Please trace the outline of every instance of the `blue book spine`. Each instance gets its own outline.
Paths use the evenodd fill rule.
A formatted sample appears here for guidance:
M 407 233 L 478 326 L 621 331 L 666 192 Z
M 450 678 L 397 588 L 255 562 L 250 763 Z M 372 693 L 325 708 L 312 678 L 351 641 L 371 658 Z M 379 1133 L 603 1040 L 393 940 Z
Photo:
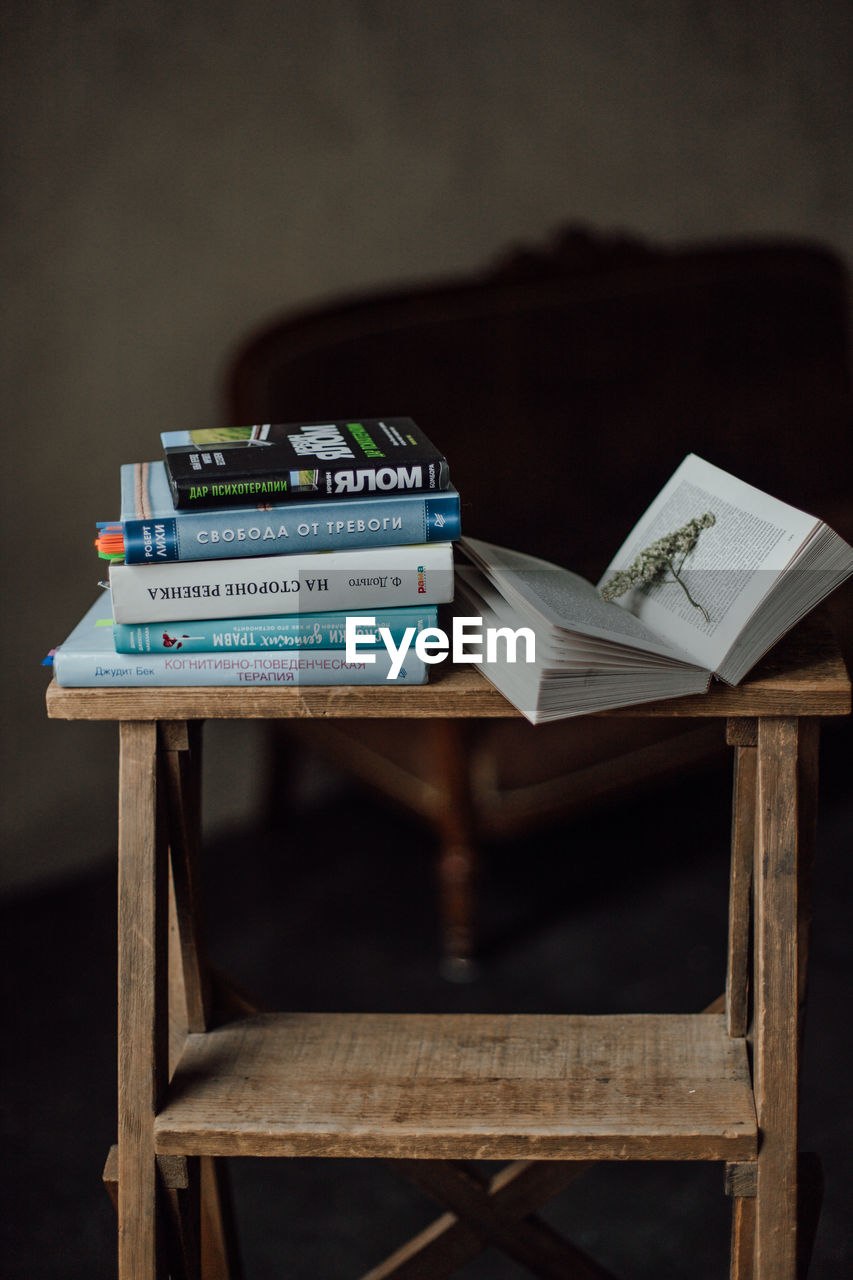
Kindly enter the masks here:
M 292 653 L 245 651 L 202 654 L 145 654 L 137 657 L 117 654 L 113 644 L 108 598 L 97 601 L 63 643 L 53 652 L 52 667 L 57 684 L 66 687 L 226 686 L 237 687 L 268 687 L 350 685 L 417 685 L 427 683 L 429 669 L 410 647 L 397 677 L 388 679 L 393 659 L 384 647 L 376 649 L 375 662 L 346 663 L 344 648 L 313 653 Z
M 249 506 L 178 511 L 174 508 L 163 463 L 125 464 L 122 470 L 122 528 L 126 564 L 149 564 L 303 552 L 456 541 L 461 534 L 459 493 L 453 488 L 437 492 L 329 500 L 298 501 L 262 508 Z M 138 515 L 140 484 L 146 487 L 145 516 Z
M 233 652 L 241 650 L 306 652 L 342 649 L 345 645 L 347 613 L 321 613 L 312 615 L 289 615 L 274 617 L 255 617 L 171 623 L 113 624 L 112 633 L 116 652 L 126 654 Z M 359 626 L 360 636 L 377 635 L 379 628 L 389 628 L 395 644 L 399 645 L 408 627 L 418 631 L 437 625 L 437 608 L 375 610 L 365 615 L 353 614 L 352 617 L 372 617 L 373 626 Z

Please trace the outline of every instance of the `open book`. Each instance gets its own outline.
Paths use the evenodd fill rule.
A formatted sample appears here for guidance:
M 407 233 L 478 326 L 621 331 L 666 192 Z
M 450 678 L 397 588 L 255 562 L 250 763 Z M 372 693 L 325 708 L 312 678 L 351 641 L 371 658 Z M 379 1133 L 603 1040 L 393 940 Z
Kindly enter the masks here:
M 535 661 L 524 661 L 533 645 L 500 646 L 482 663 L 482 672 L 533 723 L 705 691 L 712 675 L 735 686 L 760 657 L 853 571 L 853 549 L 821 521 L 775 499 L 693 455 L 688 455 L 619 548 L 597 587 L 565 569 L 527 555 L 469 538 L 460 541 L 454 614 L 482 618 L 484 628 L 529 628 L 535 638 Z M 601 598 L 618 573 L 626 576 L 646 549 L 708 516 L 688 551 L 679 551 L 654 583 L 634 585 L 612 602 Z

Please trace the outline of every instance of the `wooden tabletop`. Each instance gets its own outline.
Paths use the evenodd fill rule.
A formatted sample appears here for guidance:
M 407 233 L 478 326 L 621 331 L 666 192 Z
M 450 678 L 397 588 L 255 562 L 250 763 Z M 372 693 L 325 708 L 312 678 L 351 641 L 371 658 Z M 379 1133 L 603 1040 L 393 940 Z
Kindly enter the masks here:
M 474 667 L 460 668 L 444 663 L 433 666 L 429 684 L 414 687 L 376 686 L 326 686 L 295 688 L 199 687 L 170 687 L 64 688 L 51 681 L 46 696 L 48 717 L 72 720 L 140 720 L 321 718 L 415 718 L 520 717 L 520 713 Z M 823 618 L 812 615 L 782 640 L 735 689 L 715 680 L 707 693 L 596 713 L 608 716 L 698 717 L 833 716 L 851 713 L 851 680 L 836 643 Z

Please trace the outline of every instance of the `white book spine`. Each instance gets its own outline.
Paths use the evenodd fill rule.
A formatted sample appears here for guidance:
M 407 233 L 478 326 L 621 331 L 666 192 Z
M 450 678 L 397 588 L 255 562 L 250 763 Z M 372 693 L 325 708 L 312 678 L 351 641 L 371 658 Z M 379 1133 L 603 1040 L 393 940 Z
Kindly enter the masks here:
M 118 623 L 158 622 L 250 616 L 341 610 L 362 611 L 366 609 L 445 603 L 453 599 L 453 547 L 449 542 L 364 550 L 258 557 L 217 561 L 178 562 L 164 565 L 110 565 L 110 587 L 114 620 Z

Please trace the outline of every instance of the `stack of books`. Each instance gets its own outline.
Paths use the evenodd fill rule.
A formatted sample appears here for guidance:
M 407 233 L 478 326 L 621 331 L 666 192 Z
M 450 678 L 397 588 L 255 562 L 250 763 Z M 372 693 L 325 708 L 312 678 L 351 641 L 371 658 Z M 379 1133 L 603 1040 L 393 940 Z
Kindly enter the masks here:
M 409 418 L 164 432 L 162 461 L 121 467 L 121 521 L 101 525 L 96 545 L 110 564 L 108 588 L 52 657 L 56 681 L 65 686 L 423 684 L 436 661 L 472 662 L 533 723 L 703 692 L 714 678 L 736 686 L 774 643 L 853 573 L 853 548 L 822 521 L 775 499 L 693 454 L 687 456 L 637 523 L 596 586 L 559 566 L 460 534 L 460 497 L 450 482 L 447 462 Z M 452 603 L 453 644 L 437 624 L 437 605 Z M 459 542 L 455 581 L 453 543 Z
M 66 686 L 258 685 L 419 684 L 427 680 L 428 668 L 411 643 L 420 631 L 437 626 L 437 606 L 454 599 L 453 544 L 460 536 L 460 498 L 450 481 L 447 461 L 408 417 L 162 433 L 162 461 L 121 466 L 121 520 L 100 524 L 96 547 L 110 565 L 108 588 L 51 656 L 56 682 Z

